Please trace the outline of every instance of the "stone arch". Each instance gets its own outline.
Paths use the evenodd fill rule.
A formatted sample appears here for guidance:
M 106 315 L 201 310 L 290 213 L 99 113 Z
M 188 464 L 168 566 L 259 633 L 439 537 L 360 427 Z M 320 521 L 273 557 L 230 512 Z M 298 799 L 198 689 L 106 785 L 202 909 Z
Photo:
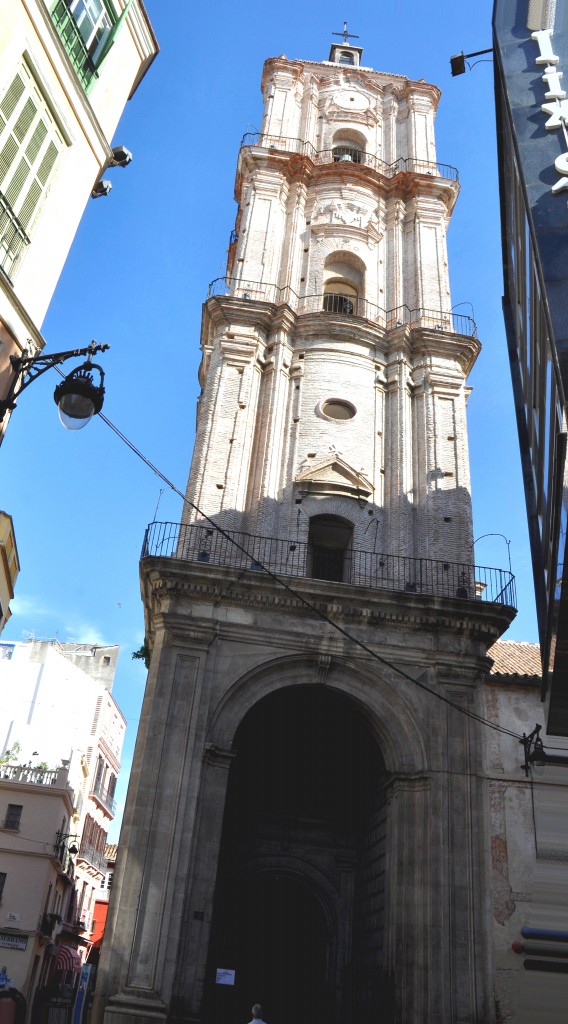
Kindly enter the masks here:
M 367 146 L 367 139 L 365 135 L 359 131 L 350 128 L 340 127 L 333 134 L 331 142 L 332 156 L 334 162 L 345 162 L 364 163 Z
M 418 774 L 428 770 L 428 756 L 422 728 L 393 671 L 379 664 L 354 662 L 349 659 L 333 659 L 325 684 L 353 701 L 369 725 L 379 744 L 388 771 Z M 227 750 L 231 749 L 237 729 L 249 710 L 264 697 L 278 690 L 289 687 L 313 685 L 321 667 L 318 657 L 300 655 L 271 660 L 263 663 L 241 677 L 227 690 L 214 711 L 208 733 L 208 741 L 214 747 Z M 377 677 L 380 673 L 382 686 L 377 687 Z
M 346 250 L 335 250 L 325 257 L 323 267 L 323 277 L 324 309 L 329 312 L 349 314 L 359 314 L 361 305 L 364 300 L 366 266 L 363 260 L 354 253 Z

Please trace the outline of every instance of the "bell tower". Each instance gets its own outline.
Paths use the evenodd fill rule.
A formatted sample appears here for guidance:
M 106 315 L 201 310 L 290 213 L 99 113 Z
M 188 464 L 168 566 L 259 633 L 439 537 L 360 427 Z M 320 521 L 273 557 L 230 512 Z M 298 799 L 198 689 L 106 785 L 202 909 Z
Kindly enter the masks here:
M 264 113 L 261 133 L 244 137 L 237 168 L 235 192 L 238 208 L 226 276 L 212 283 L 203 318 L 200 410 L 188 495 L 185 523 L 199 521 L 201 510 L 227 528 L 269 538 L 287 537 L 308 543 L 312 517 L 334 516 L 352 525 L 340 542 L 354 552 L 368 550 L 413 558 L 471 563 L 472 537 L 466 418 L 467 374 L 480 350 L 472 320 L 452 314 L 445 232 L 459 189 L 456 170 L 435 160 L 434 119 L 440 93 L 436 87 L 360 67 L 361 49 L 333 44 L 328 63 L 314 64 L 278 58 L 266 62 L 262 82 Z
M 235 183 L 237 214 L 225 276 L 211 283 L 203 311 L 197 433 L 181 524 L 151 523 L 140 566 L 150 663 L 96 1002 L 107 1024 L 177 1019 L 190 1022 L 243 1020 L 253 1002 L 263 1002 L 270 1024 L 298 1020 L 337 1024 L 356 1018 L 413 1024 L 494 1021 L 484 799 L 479 777 L 482 744 L 475 719 L 488 649 L 515 616 L 513 581 L 508 573 L 474 567 L 466 417 L 467 377 L 480 349 L 473 321 L 452 312 L 445 233 L 459 190 L 457 170 L 437 161 L 433 125 L 440 94 L 437 87 L 366 67 L 346 28 L 325 62 L 267 59 L 262 78 L 264 109 L 261 132 L 242 138 Z

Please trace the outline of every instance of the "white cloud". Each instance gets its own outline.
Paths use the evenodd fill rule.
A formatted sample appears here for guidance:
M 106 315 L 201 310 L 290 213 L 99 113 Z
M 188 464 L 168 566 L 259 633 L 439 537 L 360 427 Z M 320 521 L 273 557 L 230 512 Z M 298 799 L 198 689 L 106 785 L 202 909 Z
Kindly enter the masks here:
M 10 608 L 12 615 L 26 616 L 35 615 L 47 615 L 53 612 L 51 608 L 43 604 L 35 598 L 21 593 L 16 593 L 10 604 Z
M 63 642 L 75 642 L 83 644 L 90 644 L 94 646 L 113 646 L 117 640 L 109 640 L 105 638 L 99 627 L 90 622 L 83 620 L 76 620 L 70 619 L 64 626 L 59 638 Z

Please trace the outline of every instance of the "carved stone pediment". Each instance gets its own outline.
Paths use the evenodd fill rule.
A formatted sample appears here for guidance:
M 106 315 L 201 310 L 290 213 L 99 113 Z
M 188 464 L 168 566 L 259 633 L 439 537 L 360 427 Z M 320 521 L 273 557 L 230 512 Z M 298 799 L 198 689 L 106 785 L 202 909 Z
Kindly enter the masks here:
M 360 472 L 356 470 L 337 454 L 333 453 L 329 456 L 310 465 L 296 476 L 295 482 L 300 494 L 313 494 L 333 496 L 337 495 L 368 498 L 374 490 L 372 483 Z
M 378 213 L 378 207 L 371 209 L 353 201 L 328 200 L 317 203 L 311 216 L 312 232 L 318 239 L 327 234 L 345 233 L 349 238 L 360 238 L 371 247 L 381 240 L 382 234 L 379 228 Z

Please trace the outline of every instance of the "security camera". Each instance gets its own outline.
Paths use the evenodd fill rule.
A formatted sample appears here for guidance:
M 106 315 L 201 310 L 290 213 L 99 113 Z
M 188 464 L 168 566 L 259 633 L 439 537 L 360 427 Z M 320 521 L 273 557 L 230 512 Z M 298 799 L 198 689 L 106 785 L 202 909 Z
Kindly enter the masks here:
M 111 167 L 117 166 L 122 167 L 126 167 L 131 162 L 133 157 L 131 152 L 125 146 L 117 146 L 112 148 L 112 158 L 110 162 Z
M 108 196 L 112 188 L 112 183 L 108 180 L 103 180 L 96 181 L 96 183 L 92 190 L 91 195 L 92 198 L 98 198 L 104 196 Z

